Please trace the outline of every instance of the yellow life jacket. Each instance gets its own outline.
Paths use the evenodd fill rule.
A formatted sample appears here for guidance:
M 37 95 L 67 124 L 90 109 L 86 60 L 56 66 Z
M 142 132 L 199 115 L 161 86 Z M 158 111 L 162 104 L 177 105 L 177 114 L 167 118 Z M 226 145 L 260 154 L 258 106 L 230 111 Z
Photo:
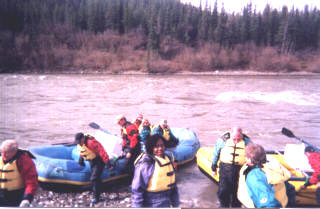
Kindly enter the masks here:
M 163 129 L 163 135 L 162 135 L 166 141 L 169 141 L 170 137 L 170 134 L 169 129 Z
M 262 169 L 265 173 L 269 184 L 272 184 L 274 188 L 275 194 L 275 198 L 281 203 L 282 207 L 286 207 L 286 206 L 288 202 L 288 198 L 286 192 L 286 187 L 284 182 L 290 178 L 291 177 L 291 173 L 285 168 L 276 160 L 272 160 L 265 164 L 264 165 Z
M 174 162 L 174 158 L 173 155 L 171 161 L 170 159 L 165 153 L 165 158 L 154 156 L 149 155 L 153 160 L 154 158 L 155 164 L 154 171 L 148 183 L 148 185 L 146 189 L 148 192 L 155 192 L 166 191 L 172 189 L 175 185 L 175 174 L 173 162 Z M 134 164 L 137 164 L 140 159 L 145 155 L 147 155 L 145 153 L 141 153 L 136 159 Z
M 165 129 L 161 127 L 160 126 L 159 124 L 155 126 L 154 127 L 151 132 L 152 132 L 154 128 L 159 127 L 163 130 L 162 136 L 163 136 L 166 141 L 169 141 L 170 139 L 170 134 L 169 129 Z
M 23 181 L 23 179 L 18 169 L 16 160 L 14 160 L 5 164 L 4 163 L 2 158 L 0 155 L 0 187 L 1 189 L 5 189 L 9 191 L 21 189 L 25 187 L 25 185 Z
M 96 158 L 96 154 L 92 151 L 84 144 L 82 146 L 79 144 L 78 143 L 77 148 L 80 154 L 80 156 L 86 160 L 91 160 Z
M 266 175 L 268 183 L 273 185 L 275 193 L 275 198 L 281 203 L 282 207 L 286 207 L 286 206 L 288 202 L 288 198 L 286 192 L 286 187 L 284 182 L 290 178 L 290 172 L 285 168 L 278 163 L 271 163 L 267 162 L 269 163 L 264 164 L 262 169 L 263 171 Z M 239 175 L 239 183 L 237 195 L 239 200 L 245 207 L 249 208 L 253 208 L 255 207 L 253 202 L 249 196 L 248 193 L 246 182 L 246 178 L 244 174 L 243 173 L 246 169 L 249 166 L 245 165 L 241 168 Z
M 242 140 L 236 144 L 235 145 L 233 139 L 229 138 L 230 139 L 227 139 L 224 146 L 221 150 L 220 157 L 220 161 L 224 163 L 231 164 L 240 165 L 244 165 L 246 161 L 245 156 L 245 142 L 246 141 Z
M 123 135 L 127 135 L 127 132 L 125 127 L 120 128 L 122 129 L 122 133 Z
M 175 173 L 173 163 L 172 163 L 167 155 L 165 155 L 165 159 L 155 156 L 155 162 L 156 160 L 154 171 L 149 181 L 148 186 L 146 190 L 149 192 L 156 192 L 165 191 L 169 190 L 173 188 L 175 184 Z

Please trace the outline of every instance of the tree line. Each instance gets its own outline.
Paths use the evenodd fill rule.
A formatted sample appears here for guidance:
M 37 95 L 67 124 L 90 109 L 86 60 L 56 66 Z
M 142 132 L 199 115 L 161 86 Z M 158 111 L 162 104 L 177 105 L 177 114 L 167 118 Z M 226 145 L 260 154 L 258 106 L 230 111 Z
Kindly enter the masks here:
M 31 42 L 38 39 L 40 34 L 51 34 L 51 29 L 58 25 L 62 25 L 74 33 L 85 32 L 90 32 L 97 35 L 110 30 L 115 31 L 120 35 L 124 35 L 134 31 L 138 31 L 147 37 L 147 50 L 153 52 L 158 52 L 162 40 L 169 36 L 190 47 L 196 47 L 204 43 L 216 43 L 220 48 L 231 49 L 240 44 L 252 44 L 264 47 L 276 47 L 280 54 L 292 54 L 298 51 L 307 50 L 317 50 L 320 46 L 320 11 L 316 8 L 310 8 L 306 5 L 303 10 L 283 6 L 281 12 L 267 4 L 262 12 L 258 12 L 250 3 L 245 6 L 240 13 L 227 13 L 224 8 L 218 9 L 216 0 L 211 8 L 208 3 L 199 7 L 181 3 L 177 0 L 22 0 L 1 0 L 0 7 L 0 32 L 9 34 L 6 43 L 0 43 L 0 47 L 14 47 L 16 37 L 22 34 L 28 37 Z

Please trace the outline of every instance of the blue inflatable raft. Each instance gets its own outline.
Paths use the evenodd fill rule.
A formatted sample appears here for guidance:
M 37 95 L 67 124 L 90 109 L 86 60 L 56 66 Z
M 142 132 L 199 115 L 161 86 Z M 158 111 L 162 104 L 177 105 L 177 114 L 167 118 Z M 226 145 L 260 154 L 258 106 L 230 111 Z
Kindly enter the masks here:
M 78 165 L 79 154 L 76 145 L 48 145 L 46 146 L 41 146 L 31 147 L 30 151 L 35 155 L 36 159 L 34 160 L 38 174 L 38 180 L 42 183 L 58 184 L 80 186 L 90 185 L 90 166 L 88 162 L 85 162 L 85 166 Z M 196 153 L 200 146 L 199 140 L 197 138 L 196 134 L 192 130 L 180 128 L 171 128 L 172 132 L 179 140 L 179 144 L 174 148 L 167 149 L 167 152 L 172 152 L 179 165 L 186 163 L 194 159 Z M 126 159 L 114 160 L 118 157 L 113 153 L 112 154 L 107 150 L 110 158 L 115 161 L 113 170 L 104 169 L 101 177 L 103 182 L 110 182 L 127 177 L 128 176 L 126 167 L 127 161 Z M 122 141 L 120 137 L 113 135 L 106 131 L 104 132 L 100 131 L 104 134 L 104 139 L 109 145 L 111 140 L 115 139 Z

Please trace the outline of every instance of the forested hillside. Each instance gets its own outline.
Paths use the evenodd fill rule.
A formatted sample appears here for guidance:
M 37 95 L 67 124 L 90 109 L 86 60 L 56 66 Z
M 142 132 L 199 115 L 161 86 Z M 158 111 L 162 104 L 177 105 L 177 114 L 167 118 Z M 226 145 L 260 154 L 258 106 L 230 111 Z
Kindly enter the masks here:
M 245 70 L 264 71 L 307 71 L 320 72 L 320 11 L 316 8 L 310 8 L 306 5 L 303 11 L 293 8 L 283 7 L 281 11 L 274 9 L 267 5 L 262 12 L 258 12 L 249 4 L 239 13 L 230 14 L 225 12 L 224 8 L 218 10 L 216 1 L 213 8 L 203 5 L 199 8 L 189 5 L 183 4 L 178 0 L 0 0 L 0 72 L 89 72 L 93 71 L 117 73 L 127 71 L 134 71 L 167 73 L 187 71 Z

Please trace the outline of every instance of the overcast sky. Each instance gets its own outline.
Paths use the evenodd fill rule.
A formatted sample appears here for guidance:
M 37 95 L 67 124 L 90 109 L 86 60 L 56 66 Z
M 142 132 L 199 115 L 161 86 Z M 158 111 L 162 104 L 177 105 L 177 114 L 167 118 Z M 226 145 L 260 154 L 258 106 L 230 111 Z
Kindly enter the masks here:
M 320 0 L 251 0 L 253 7 L 254 9 L 254 5 L 256 5 L 257 11 L 263 11 L 263 10 L 268 2 L 270 4 L 272 8 L 277 8 L 275 9 L 281 10 L 281 9 L 283 5 L 287 5 L 290 11 L 293 5 L 295 9 L 296 8 L 299 8 L 297 9 L 303 10 L 305 5 L 308 4 L 310 10 L 310 6 L 312 8 L 316 7 L 320 10 Z M 224 7 L 226 11 L 232 13 L 233 11 L 236 12 L 241 12 L 244 6 L 248 4 L 250 0 L 218 0 L 218 11 L 220 11 L 222 3 L 223 2 L 224 3 Z M 198 7 L 201 0 L 181 0 L 181 2 L 186 3 L 190 3 Z M 212 7 L 213 7 L 215 0 L 208 0 L 208 3 L 212 2 L 211 3 Z M 206 0 L 202 0 L 202 5 L 204 8 Z

